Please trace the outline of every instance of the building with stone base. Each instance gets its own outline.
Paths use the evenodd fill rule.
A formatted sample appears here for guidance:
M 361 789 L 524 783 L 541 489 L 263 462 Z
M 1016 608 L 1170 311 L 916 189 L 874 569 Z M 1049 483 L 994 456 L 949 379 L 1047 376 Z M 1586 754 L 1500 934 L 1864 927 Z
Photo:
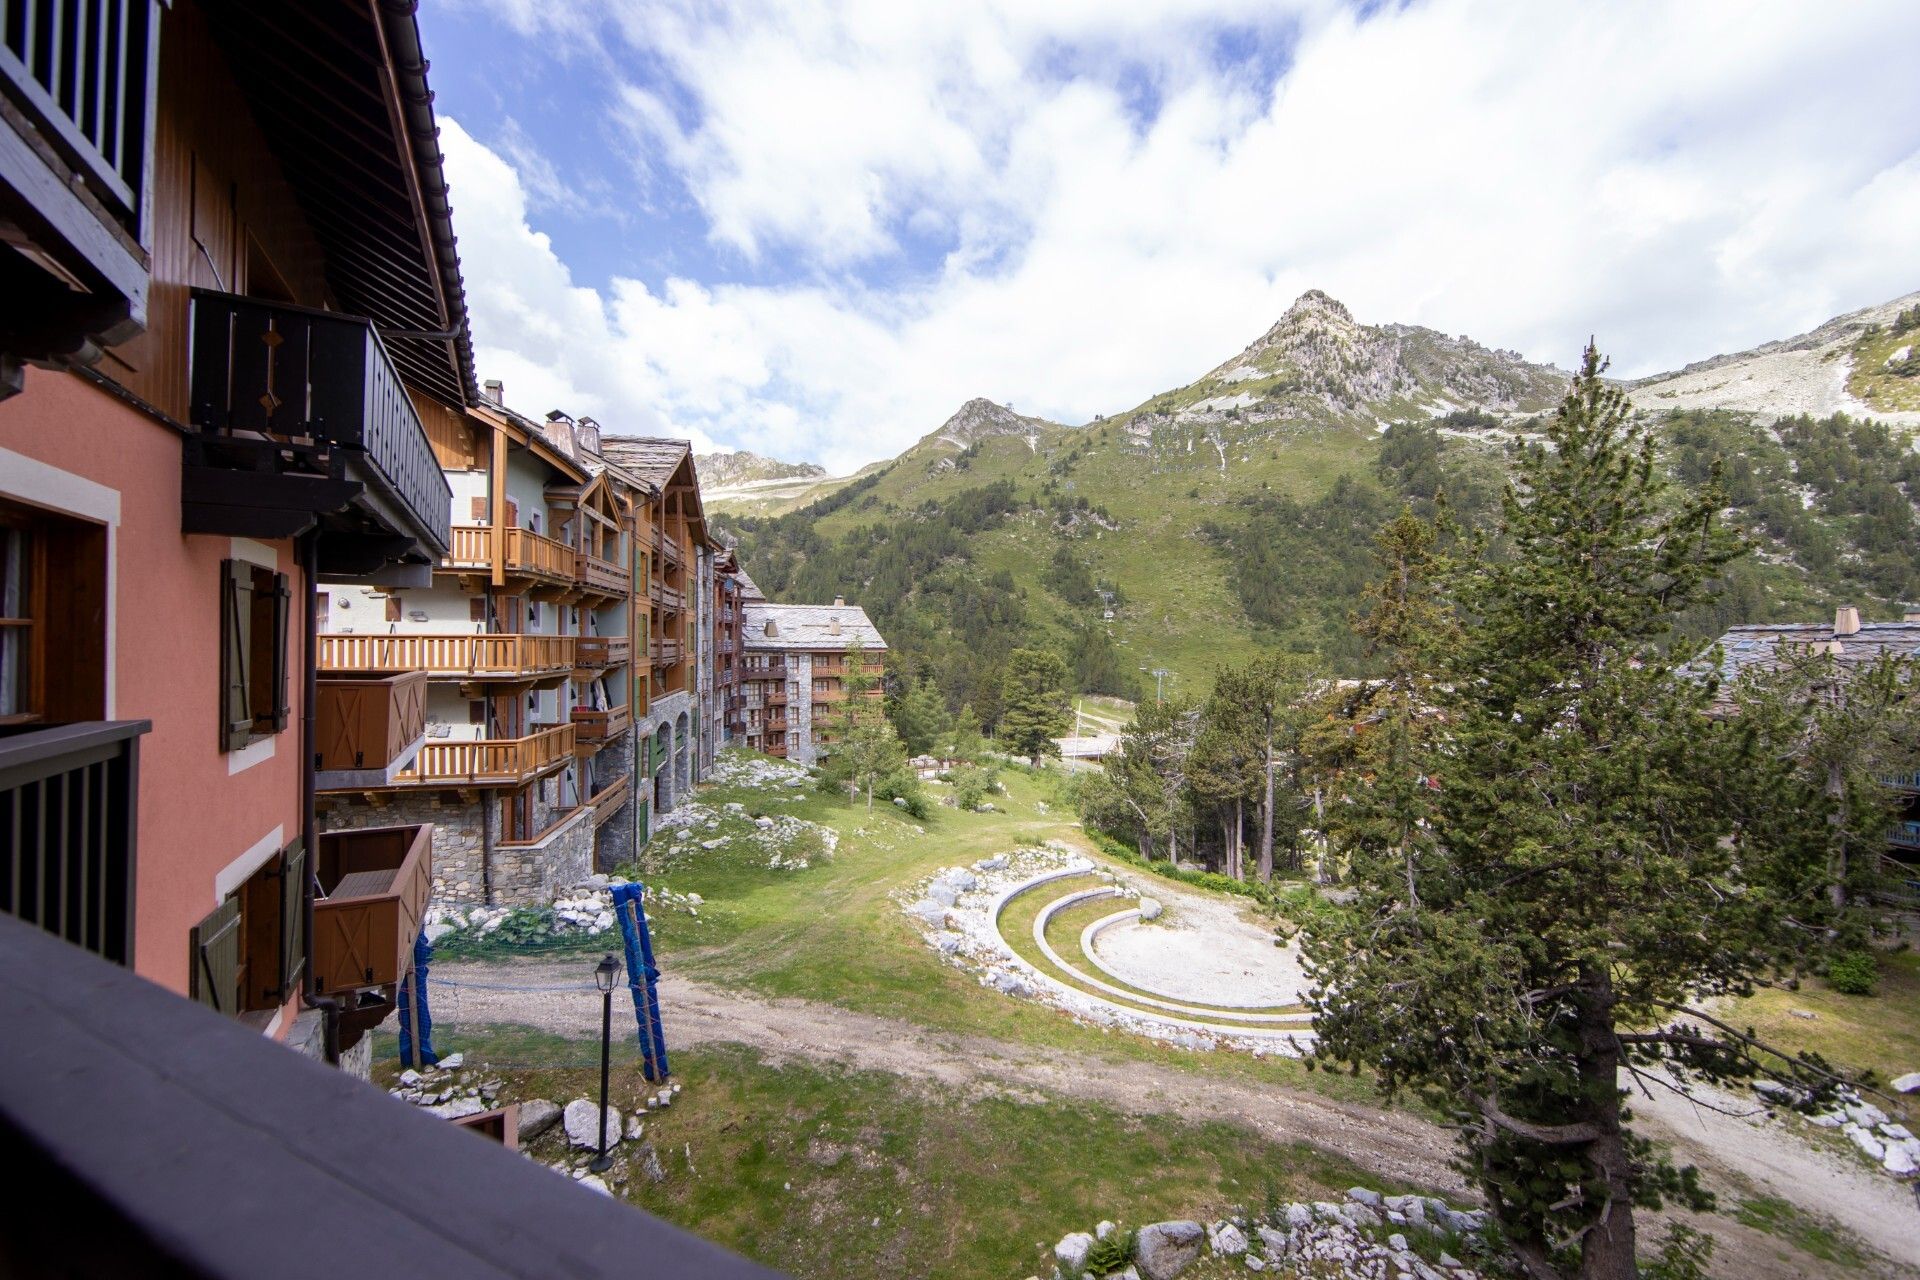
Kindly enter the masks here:
M 738 704 L 742 737 L 748 747 L 803 764 L 814 765 L 845 720 L 849 697 L 877 701 L 882 697 L 886 642 L 863 609 L 837 596 L 831 606 L 791 605 L 750 598 L 741 605 L 741 660 Z

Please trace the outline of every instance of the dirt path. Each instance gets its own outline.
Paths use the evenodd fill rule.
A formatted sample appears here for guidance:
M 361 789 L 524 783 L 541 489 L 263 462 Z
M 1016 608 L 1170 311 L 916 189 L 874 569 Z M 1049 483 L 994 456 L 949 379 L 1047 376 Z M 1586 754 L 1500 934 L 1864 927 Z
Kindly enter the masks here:
M 660 985 L 671 1041 L 677 1045 L 737 1042 L 774 1060 L 833 1062 L 864 1071 L 880 1071 L 973 1093 L 999 1093 L 1037 1101 L 1049 1095 L 1099 1101 L 1131 1114 L 1170 1114 L 1193 1120 L 1236 1119 L 1275 1141 L 1304 1141 L 1411 1184 L 1427 1185 L 1457 1200 L 1469 1195 L 1449 1163 L 1449 1135 L 1415 1117 L 1276 1087 L 1180 1075 L 1157 1078 L 1140 1065 L 931 1030 L 911 1023 L 802 1000 L 765 1000 L 669 975 Z M 1829 1218 L 1895 1262 L 1882 1275 L 1920 1278 L 1920 1217 L 1911 1194 L 1899 1184 L 1819 1152 L 1783 1132 L 1698 1109 L 1669 1096 L 1635 1102 L 1649 1136 L 1670 1140 L 1681 1160 L 1698 1164 L 1729 1210 L 1742 1194 L 1774 1194 Z M 458 985 L 435 990 L 436 1018 L 449 1023 L 523 1025 L 576 1038 L 591 1038 L 599 1031 L 599 993 L 578 983 L 579 964 L 572 961 L 506 964 L 438 963 L 433 978 Z M 1774 1238 L 1721 1218 L 1711 1228 L 1719 1242 L 1714 1274 L 1758 1280 L 1799 1280 L 1828 1272 Z M 555 991 L 491 990 L 468 983 L 570 987 Z

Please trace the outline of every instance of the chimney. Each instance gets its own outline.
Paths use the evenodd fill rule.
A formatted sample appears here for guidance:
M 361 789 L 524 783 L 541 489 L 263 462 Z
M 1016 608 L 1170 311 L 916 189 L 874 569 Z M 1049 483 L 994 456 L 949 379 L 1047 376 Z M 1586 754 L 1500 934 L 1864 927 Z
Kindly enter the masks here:
M 504 406 L 504 385 L 502 380 L 496 379 L 489 379 L 484 382 L 483 386 L 484 398 L 497 406 Z
M 1836 636 L 1850 636 L 1858 633 L 1860 627 L 1858 607 L 1847 605 L 1837 608 L 1833 630 Z
M 1909 605 L 1904 608 L 1903 617 L 1903 622 L 1912 623 L 1920 623 L 1920 606 Z
M 575 439 L 580 448 L 598 457 L 601 452 L 601 428 L 597 421 L 587 416 L 582 416 L 575 422 Z
M 845 603 L 844 597 L 839 595 L 835 595 L 833 602 L 834 607 L 844 607 Z
M 776 638 L 778 635 L 777 623 L 774 619 L 768 618 L 764 625 L 764 635 L 768 638 Z
M 833 615 L 829 621 L 829 633 L 836 637 L 842 635 L 842 628 L 840 619 L 838 615 Z

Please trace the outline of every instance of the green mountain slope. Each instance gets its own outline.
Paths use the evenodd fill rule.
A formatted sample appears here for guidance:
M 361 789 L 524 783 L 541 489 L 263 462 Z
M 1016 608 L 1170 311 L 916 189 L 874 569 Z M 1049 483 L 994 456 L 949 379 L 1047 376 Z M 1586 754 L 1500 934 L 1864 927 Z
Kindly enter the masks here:
M 955 704 L 970 702 L 991 720 L 1000 658 L 1019 643 L 1048 643 L 1069 657 L 1082 691 L 1138 695 L 1144 667 L 1174 671 L 1176 688 L 1204 692 L 1214 669 L 1269 645 L 1318 652 L 1342 675 L 1366 669 L 1346 622 L 1371 567 L 1372 532 L 1405 503 L 1426 509 L 1440 489 L 1467 518 L 1492 519 L 1511 439 L 1558 400 L 1568 375 L 1470 341 L 1404 325 L 1365 326 L 1317 290 L 1304 295 L 1264 336 L 1190 385 L 1160 394 L 1128 411 L 1069 428 L 976 399 L 891 463 L 781 517 L 727 516 L 759 583 L 772 594 L 807 600 L 843 594 L 874 614 L 908 674 L 931 673 Z M 1881 614 L 1920 589 L 1912 500 L 1920 490 L 1910 443 L 1902 432 L 1840 420 L 1772 420 L 1753 412 L 1666 409 L 1636 396 L 1661 422 L 1671 465 L 1688 480 L 1703 480 L 1713 456 L 1725 457 L 1734 518 L 1763 544 L 1737 572 L 1720 607 L 1689 622 L 1702 634 L 1735 620 L 1815 616 L 1843 597 Z

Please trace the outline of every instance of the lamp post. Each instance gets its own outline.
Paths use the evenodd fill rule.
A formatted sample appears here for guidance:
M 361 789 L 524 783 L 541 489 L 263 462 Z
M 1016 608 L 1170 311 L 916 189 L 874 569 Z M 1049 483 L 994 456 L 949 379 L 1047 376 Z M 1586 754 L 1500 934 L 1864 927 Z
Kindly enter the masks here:
M 588 1167 L 593 1173 L 602 1173 L 611 1167 L 612 1161 L 607 1152 L 607 1133 L 610 1055 L 611 998 L 616 979 L 621 969 L 620 961 L 613 954 L 606 954 L 594 969 L 594 978 L 603 998 L 601 1076 L 598 1139 L 597 1155 Z

